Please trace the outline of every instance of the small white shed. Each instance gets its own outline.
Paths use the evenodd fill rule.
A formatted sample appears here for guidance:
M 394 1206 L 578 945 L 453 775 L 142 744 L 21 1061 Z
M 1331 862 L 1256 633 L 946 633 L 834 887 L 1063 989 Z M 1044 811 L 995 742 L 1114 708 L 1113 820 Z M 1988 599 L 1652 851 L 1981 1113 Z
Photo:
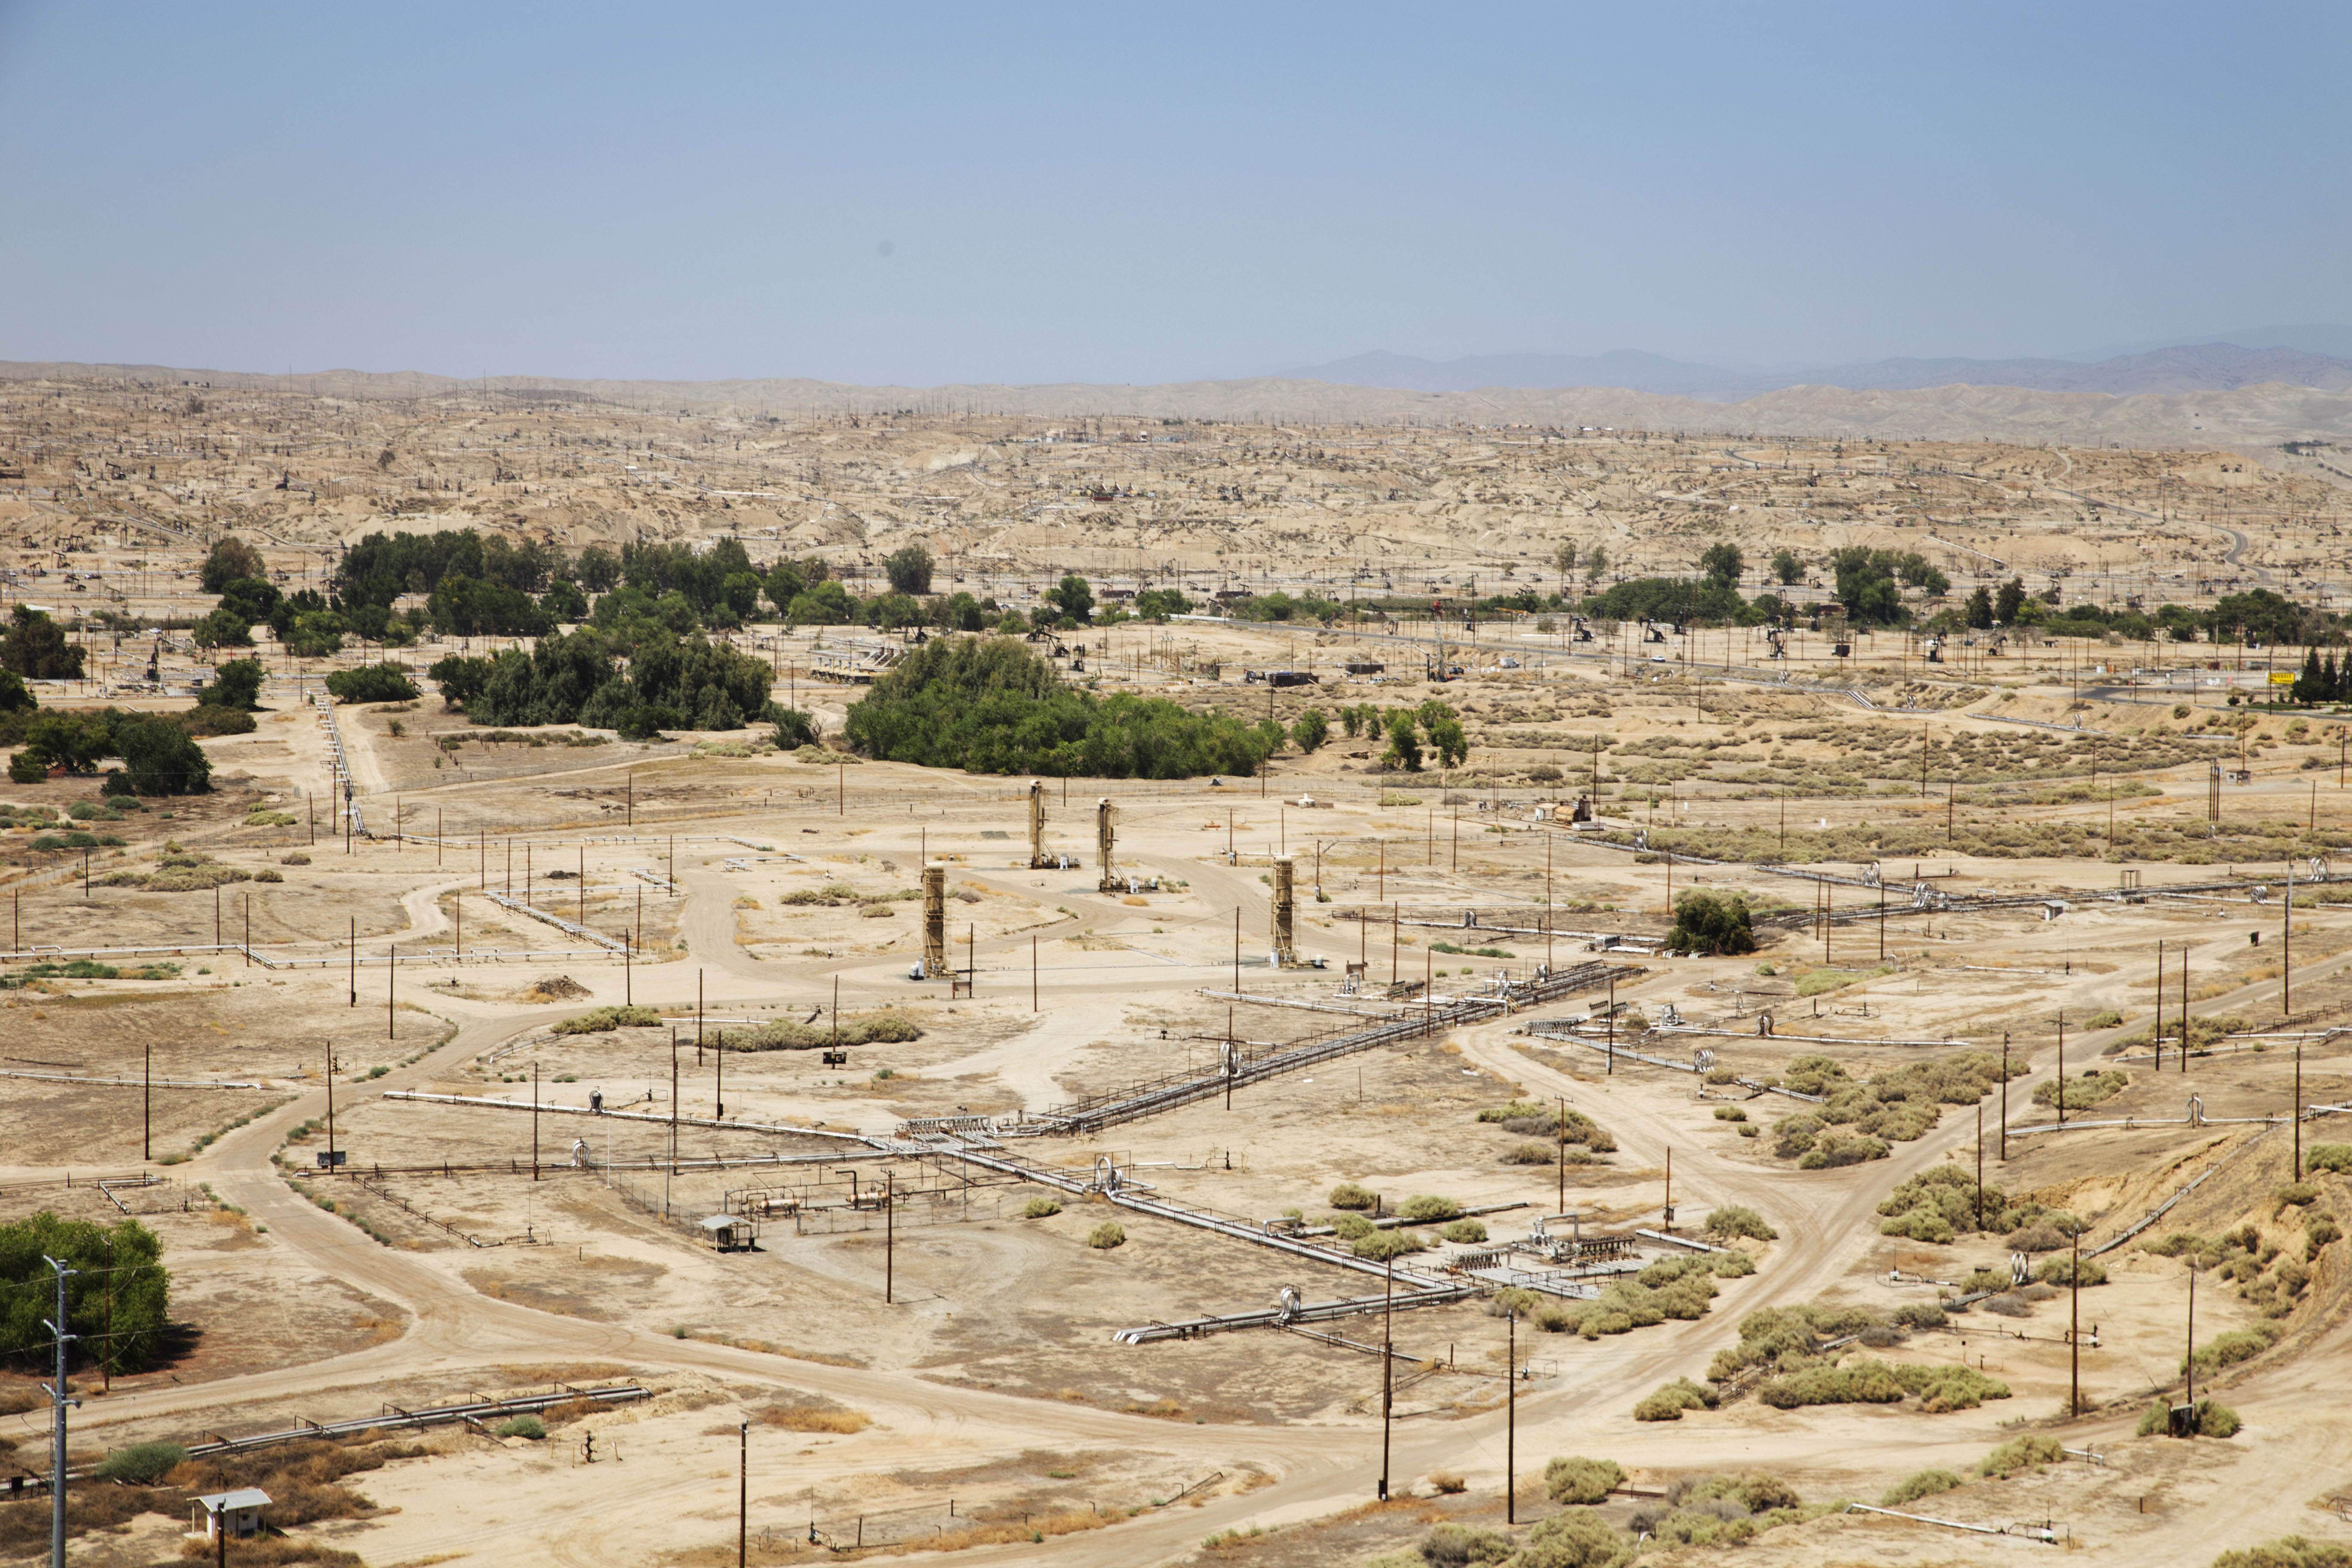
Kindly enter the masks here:
M 232 1537 L 242 1539 L 258 1534 L 263 1527 L 259 1510 L 273 1500 L 262 1489 L 250 1488 L 219 1493 L 202 1495 L 192 1501 L 191 1535 L 200 1534 L 208 1542 L 216 1540 L 219 1530 L 226 1529 Z

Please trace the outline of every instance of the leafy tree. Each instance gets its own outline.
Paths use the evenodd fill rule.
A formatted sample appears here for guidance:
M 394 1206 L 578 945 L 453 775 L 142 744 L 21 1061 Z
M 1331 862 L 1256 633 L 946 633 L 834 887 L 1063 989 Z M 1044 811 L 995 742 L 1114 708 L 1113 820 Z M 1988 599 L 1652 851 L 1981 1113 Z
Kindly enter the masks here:
M 1990 590 L 1979 584 L 1971 594 L 1967 602 L 1965 613 L 1967 626 L 1977 629 L 1989 629 L 1995 624 L 1996 615 Z
M 798 625 L 853 625 L 857 617 L 857 608 L 840 582 L 828 578 L 793 596 L 786 609 L 787 618 Z
M 27 679 L 74 679 L 82 677 L 86 650 L 68 641 L 63 629 L 45 613 L 20 603 L 13 607 L 9 627 L 0 635 L 0 666 Z
M 1557 546 L 1552 558 L 1564 584 L 1575 571 L 1578 561 L 1578 546 L 1572 540 L 1563 542 Z
M 930 594 L 934 564 L 933 557 L 924 545 L 915 542 L 884 557 L 884 572 L 893 590 L 901 595 L 922 595 Z
M 1325 742 L 1328 733 L 1328 722 L 1320 709 L 1309 707 L 1291 727 L 1290 735 L 1302 752 L 1312 753 Z
M 222 707 L 249 711 L 258 707 L 257 698 L 265 675 L 264 667 L 258 659 L 244 658 L 225 662 L 216 668 L 213 681 L 199 693 L 199 705 Z
M 587 619 L 590 606 L 579 583 L 567 578 L 558 578 L 540 599 L 541 608 L 553 622 L 581 622 Z
M 326 677 L 325 686 L 337 700 L 345 704 L 412 700 L 419 695 L 419 688 L 408 678 L 403 666 L 386 661 L 334 672 Z
M 933 604 L 933 622 L 944 631 L 978 632 L 985 627 L 985 614 L 977 600 L 968 592 L 959 591 L 952 595 L 937 598 Z
M 2017 624 L 2019 614 L 2029 600 L 2021 577 L 2015 577 L 2000 587 L 1995 602 L 1994 614 L 1996 621 L 2000 625 L 2011 626 Z
M 0 713 L 29 712 L 37 707 L 37 702 L 25 683 L 23 677 L 12 669 L 0 668 Z
M 1082 625 L 1091 620 L 1095 600 L 1090 585 L 1084 577 L 1071 574 L 1066 575 L 1056 586 L 1047 591 L 1041 596 L 1057 607 L 1064 616 Z
M 199 648 L 209 649 L 225 647 L 252 647 L 249 624 L 233 610 L 218 607 L 198 619 L 191 628 L 191 638 Z
M 129 785 L 129 792 L 148 797 L 202 794 L 209 791 L 210 760 L 185 727 L 167 716 L 118 712 L 112 722 L 112 747 L 125 763 L 121 782 Z
M 223 593 L 231 583 L 239 579 L 268 579 L 268 568 L 258 552 L 233 535 L 226 535 L 210 548 L 200 569 L 200 584 L 204 593 L 216 595 Z
M 1437 752 L 1443 765 L 1449 767 L 1458 766 L 1466 757 L 1469 747 L 1464 729 L 1457 719 L 1449 714 L 1432 721 L 1425 726 L 1432 747 Z
M 2293 700 L 2302 704 L 2328 700 L 2332 697 L 2334 685 L 2332 668 L 2323 671 L 2317 648 L 2309 648 L 2306 652 L 2304 667 L 2291 689 Z M 2332 653 L 2329 662 L 2332 667 Z
M 772 709 L 775 728 L 775 742 L 780 750 L 793 751 L 803 746 L 820 743 L 821 737 L 814 717 L 806 710 L 778 706 Z
M 1718 542 L 1708 546 L 1700 555 L 1699 563 L 1702 572 L 1710 583 L 1720 587 L 1731 587 L 1736 585 L 1743 571 L 1745 563 L 1742 552 L 1729 542 Z
M 90 773 L 100 758 L 115 754 L 114 734 L 103 712 L 86 710 L 44 710 L 37 712 L 27 726 L 20 753 L 28 755 L 45 768 L 51 763 L 60 764 L 70 773 Z
M 222 592 L 218 608 L 233 611 L 249 625 L 267 621 L 283 595 L 272 584 L 255 578 L 240 578 L 228 583 Z
M 1608 558 L 1605 549 L 1598 544 L 1594 544 L 1586 552 L 1586 581 L 1588 584 L 1598 582 L 1607 567 Z
M 1791 551 L 1784 547 L 1775 552 L 1770 562 L 1770 569 L 1775 578 L 1783 585 L 1794 585 L 1803 580 L 1805 569 L 1802 561 Z
M 49 1367 L 50 1338 L 41 1324 L 56 1313 L 56 1278 L 44 1258 L 54 1258 L 77 1272 L 67 1280 L 67 1328 L 83 1337 L 69 1343 L 68 1355 L 85 1365 L 105 1363 L 117 1372 L 142 1372 L 163 1352 L 169 1319 L 169 1276 L 162 1262 L 163 1244 L 155 1233 L 132 1219 L 105 1226 L 85 1220 L 67 1220 L 45 1210 L 0 1227 L 0 1357 L 30 1369 Z
M 580 584 L 590 593 L 599 595 L 611 591 L 620 581 L 621 569 L 619 560 L 603 545 L 592 545 L 582 552 L 574 566 Z
M 1755 952 L 1757 946 L 1751 930 L 1751 913 L 1743 895 L 1737 893 L 1720 895 L 1702 890 L 1680 894 L 1675 900 L 1675 923 L 1666 941 L 1668 948 L 1710 955 L 1738 954 Z
M 730 574 L 721 584 L 721 603 L 740 618 L 748 618 L 756 611 L 764 581 L 754 572 L 746 570 Z
M 341 651 L 346 625 L 340 615 L 331 610 L 300 614 L 284 637 L 286 649 L 297 658 L 311 658 L 331 657 Z
M 1181 590 L 1164 589 L 1145 589 L 1137 595 L 1133 602 L 1134 613 L 1139 618 L 1163 623 L 1170 616 L 1190 614 L 1193 607 L 1192 603 Z
M 494 668 L 494 661 L 488 658 L 451 655 L 436 661 L 425 672 L 438 686 L 447 707 L 461 708 L 480 693 Z
M 1401 710 L 1391 713 L 1386 720 L 1389 743 L 1379 762 L 1383 768 L 1412 772 L 1421 771 L 1422 752 L 1417 734 L 1415 716 L 1412 711 Z
M 894 591 L 878 596 L 866 605 L 866 615 L 871 624 L 884 630 L 893 630 L 902 626 L 920 624 L 925 618 L 922 605 L 907 594 Z

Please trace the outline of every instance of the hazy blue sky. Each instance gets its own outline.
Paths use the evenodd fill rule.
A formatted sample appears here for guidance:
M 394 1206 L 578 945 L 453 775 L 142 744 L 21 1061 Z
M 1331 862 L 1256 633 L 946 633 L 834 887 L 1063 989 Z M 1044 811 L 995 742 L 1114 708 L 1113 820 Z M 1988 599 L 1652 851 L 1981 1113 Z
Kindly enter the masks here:
M 2346 321 L 2352 9 L 2336 3 L 1551 6 L 440 5 L 0 4 L 0 358 L 592 376 L 809 375 L 848 381 L 1150 381 L 1238 373 L 1383 348 L 1423 355 L 1635 347 L 1721 363 L 1822 363 L 1895 354 L 2039 354 L 2264 322 Z

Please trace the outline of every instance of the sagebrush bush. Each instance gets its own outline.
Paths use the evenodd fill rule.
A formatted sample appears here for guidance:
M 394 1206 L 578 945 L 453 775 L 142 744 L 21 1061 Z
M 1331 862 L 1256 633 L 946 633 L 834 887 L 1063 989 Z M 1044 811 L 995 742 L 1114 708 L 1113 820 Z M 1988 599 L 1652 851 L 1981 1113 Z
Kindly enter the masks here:
M 1963 1484 L 1961 1478 L 1948 1469 L 1930 1468 L 1918 1471 L 1890 1488 L 1882 1497 L 1881 1507 L 1898 1508 L 1907 1503 L 1953 1489 Z
M 1578 1457 L 1556 1457 L 1549 1462 L 1544 1475 L 1547 1493 L 1554 1502 L 1569 1505 L 1590 1505 L 1602 1501 L 1612 1489 L 1622 1483 L 1625 1474 L 1615 1461 Z

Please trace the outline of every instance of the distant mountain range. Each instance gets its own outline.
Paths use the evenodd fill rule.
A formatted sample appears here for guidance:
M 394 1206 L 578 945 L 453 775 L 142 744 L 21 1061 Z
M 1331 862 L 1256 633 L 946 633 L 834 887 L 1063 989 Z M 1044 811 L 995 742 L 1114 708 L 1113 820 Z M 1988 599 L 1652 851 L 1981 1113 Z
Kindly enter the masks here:
M 2116 395 L 2217 392 L 2272 383 L 2331 391 L 2352 390 L 2352 359 L 2281 345 L 2250 349 L 2229 342 L 2167 346 L 2087 362 L 2062 359 L 1898 358 L 1771 374 L 1748 374 L 1627 349 L 1596 355 L 1494 354 L 1435 361 L 1381 352 L 1279 372 L 1283 378 L 1427 393 L 1470 392 L 1492 388 L 1542 389 L 1604 387 L 1727 404 L 1795 386 L 1818 386 L 1856 391 L 1910 391 L 1959 385 Z

